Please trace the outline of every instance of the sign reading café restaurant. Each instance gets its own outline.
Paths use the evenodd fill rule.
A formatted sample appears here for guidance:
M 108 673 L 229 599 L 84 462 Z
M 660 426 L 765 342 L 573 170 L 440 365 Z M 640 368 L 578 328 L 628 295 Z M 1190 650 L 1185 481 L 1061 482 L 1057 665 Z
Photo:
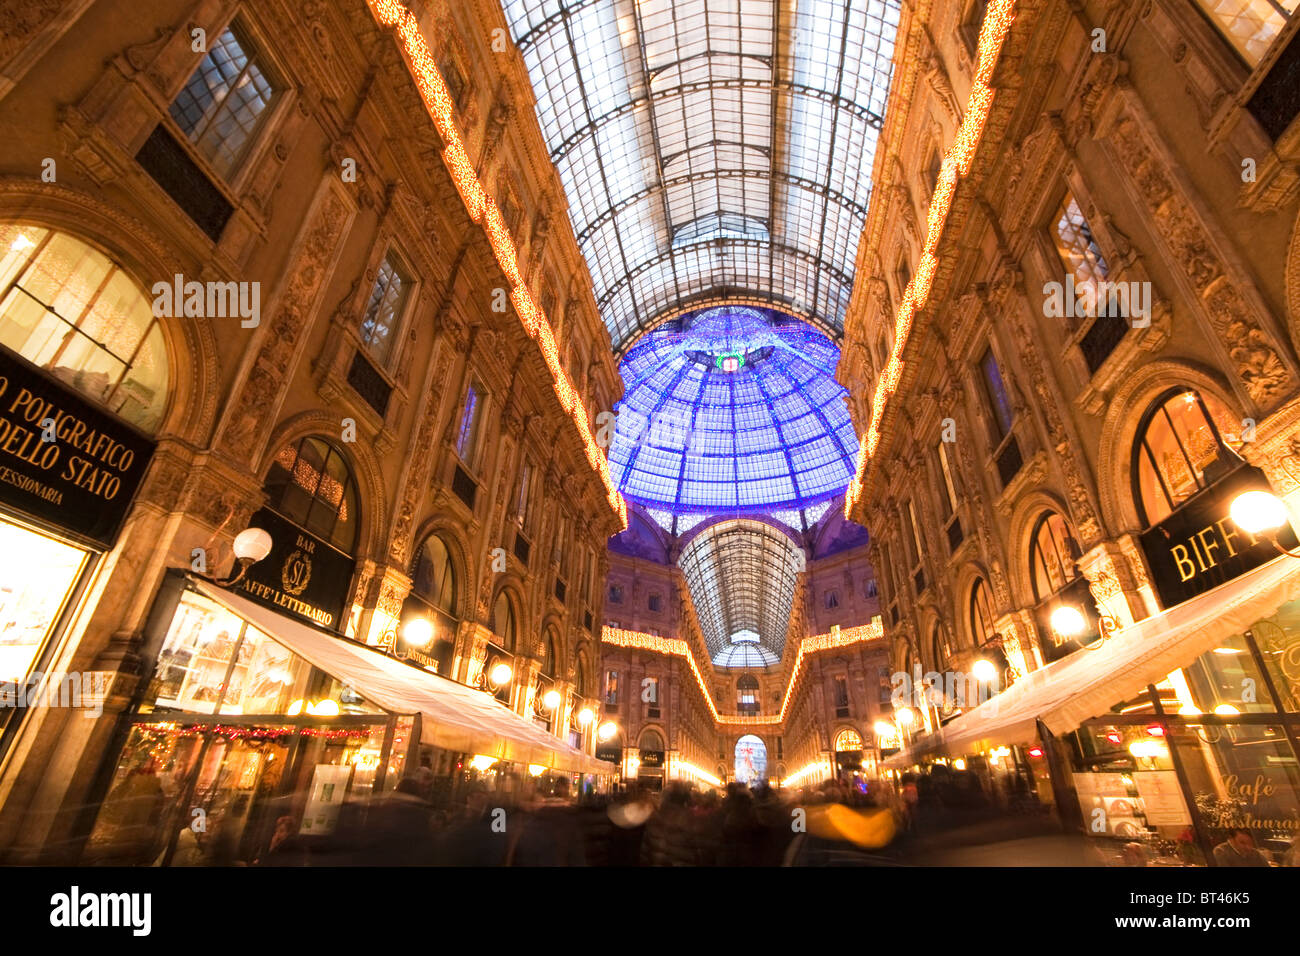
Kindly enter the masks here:
M 1254 536 L 1238 527 L 1230 516 L 1230 507 L 1237 496 L 1251 490 L 1272 491 L 1264 474 L 1252 466 L 1242 465 L 1220 480 L 1192 497 L 1164 520 L 1141 535 L 1140 542 L 1152 570 L 1155 588 L 1164 606 L 1171 607 L 1236 577 L 1278 556 L 1279 552 L 1269 538 Z M 1295 549 L 1298 545 L 1297 536 L 1289 523 L 1280 530 L 1278 541 L 1284 548 Z
M 265 606 L 318 627 L 339 632 L 354 567 L 353 560 L 323 540 L 310 534 L 268 508 L 263 508 L 251 517 L 250 526 L 264 529 L 272 537 L 272 548 L 266 557 L 250 566 L 238 588 L 250 598 Z
M 6 349 L 0 347 L 0 501 L 14 509 L 108 547 L 112 548 L 153 454 L 155 444 L 123 422 L 57 382 Z

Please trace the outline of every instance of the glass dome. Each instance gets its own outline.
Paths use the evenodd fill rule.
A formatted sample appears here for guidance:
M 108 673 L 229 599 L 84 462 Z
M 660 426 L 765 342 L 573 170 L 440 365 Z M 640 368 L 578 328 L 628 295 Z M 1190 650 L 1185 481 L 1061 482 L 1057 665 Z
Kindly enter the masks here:
M 736 513 L 804 508 L 829 499 L 844 490 L 853 475 L 859 444 L 844 401 L 845 391 L 833 378 L 840 351 L 826 335 L 805 322 L 765 310 L 730 306 L 707 310 L 651 332 L 629 350 L 619 366 L 626 387 L 610 452 L 611 473 L 628 499 L 676 513 Z

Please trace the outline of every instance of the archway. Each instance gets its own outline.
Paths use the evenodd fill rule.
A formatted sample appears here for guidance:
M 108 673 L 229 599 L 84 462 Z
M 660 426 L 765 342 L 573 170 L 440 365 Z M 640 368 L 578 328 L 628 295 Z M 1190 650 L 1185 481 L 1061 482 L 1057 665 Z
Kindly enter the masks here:
M 766 780 L 767 752 L 764 742 L 757 736 L 750 734 L 740 737 L 736 744 L 734 765 L 736 781 L 752 786 Z

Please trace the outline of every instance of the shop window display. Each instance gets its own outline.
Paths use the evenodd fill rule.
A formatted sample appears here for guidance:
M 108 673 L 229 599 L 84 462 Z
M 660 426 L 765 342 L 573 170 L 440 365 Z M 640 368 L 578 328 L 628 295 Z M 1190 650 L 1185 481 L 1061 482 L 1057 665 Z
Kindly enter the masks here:
M 87 560 L 87 552 L 9 522 L 0 521 L 0 683 L 16 683 L 26 680 L 36 663 L 56 621 L 68 598 Z

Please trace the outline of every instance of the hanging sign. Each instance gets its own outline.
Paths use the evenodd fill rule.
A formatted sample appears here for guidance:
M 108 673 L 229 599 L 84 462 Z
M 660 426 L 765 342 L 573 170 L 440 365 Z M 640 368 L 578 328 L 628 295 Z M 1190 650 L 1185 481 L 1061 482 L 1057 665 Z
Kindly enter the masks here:
M 0 503 L 110 548 L 114 544 L 153 454 L 155 444 L 121 421 L 44 374 L 8 350 L 0 346 Z
M 250 526 L 265 529 L 271 536 L 273 544 L 267 557 L 251 565 L 239 587 L 251 600 L 319 627 L 334 631 L 340 630 L 354 567 L 353 559 L 269 509 L 264 508 L 252 516 Z
M 1242 493 L 1253 490 L 1272 491 L 1260 469 L 1242 465 L 1187 501 L 1165 519 L 1141 535 L 1141 545 L 1151 567 L 1155 587 L 1165 607 L 1171 607 L 1255 568 L 1278 556 L 1279 552 L 1267 538 L 1253 536 L 1238 527 L 1229 515 L 1231 504 Z M 1294 549 L 1300 544 L 1289 522 L 1277 537 L 1283 547 Z

